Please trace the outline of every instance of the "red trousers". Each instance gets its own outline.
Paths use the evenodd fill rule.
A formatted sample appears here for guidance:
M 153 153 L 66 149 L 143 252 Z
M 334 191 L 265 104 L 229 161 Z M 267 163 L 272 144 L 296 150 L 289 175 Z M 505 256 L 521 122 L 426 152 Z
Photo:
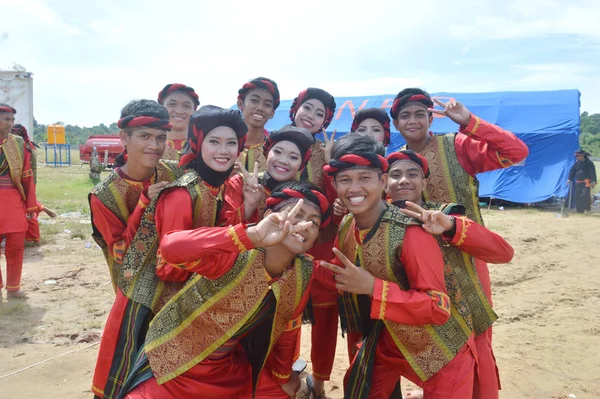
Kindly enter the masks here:
M 499 374 L 491 343 L 492 330 L 491 326 L 486 332 L 475 338 L 475 346 L 478 358 L 478 371 L 475 380 L 473 399 L 499 399 L 500 381 Z
M 7 270 L 6 287 L 7 291 L 16 291 L 20 290 L 20 286 L 23 264 L 24 250 L 25 232 L 18 232 L 16 233 L 6 233 L 2 235 L 6 238 L 5 247 L 5 251 Z M 0 288 L 4 287 L 1 270 L 0 271 Z
M 421 381 L 408 362 L 396 347 L 391 347 L 396 345 L 387 331 L 383 331 L 377 345 L 369 395 L 369 399 L 389 399 L 397 384 L 400 376 L 404 376 L 416 384 L 422 387 L 424 392 L 424 399 L 467 399 L 473 397 L 473 388 L 477 365 L 477 355 L 475 351 L 473 337 L 469 340 L 452 360 L 434 375 L 426 381 Z M 350 368 L 345 377 L 345 386 L 350 373 Z
M 251 390 L 251 367 L 242 348 L 239 344 L 232 352 L 221 359 L 215 360 L 206 359 L 179 376 L 161 385 L 153 378 L 149 379 L 132 390 L 124 399 L 177 399 L 194 398 L 217 399 L 238 399 Z
M 35 216 L 30 219 L 28 219 L 28 227 L 25 238 L 26 241 L 35 242 L 39 242 L 40 240 L 40 230 L 38 221 L 37 217 L 38 215 L 36 212 Z

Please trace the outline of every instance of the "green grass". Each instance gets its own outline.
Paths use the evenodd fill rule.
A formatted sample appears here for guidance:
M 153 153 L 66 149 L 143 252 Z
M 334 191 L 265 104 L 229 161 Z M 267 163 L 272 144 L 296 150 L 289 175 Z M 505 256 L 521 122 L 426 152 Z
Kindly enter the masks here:
M 87 197 L 94 184 L 89 178 L 88 173 L 90 171 L 85 168 L 73 167 L 55 167 L 38 164 L 37 187 L 37 197 L 39 202 L 61 214 L 69 212 L 80 212 L 85 214 L 89 214 L 89 209 Z
M 595 161 L 594 163 L 595 165 L 597 176 L 597 178 L 600 174 L 600 163 L 599 161 Z M 592 194 L 595 194 L 600 192 L 600 185 L 596 185 L 596 187 L 592 190 Z

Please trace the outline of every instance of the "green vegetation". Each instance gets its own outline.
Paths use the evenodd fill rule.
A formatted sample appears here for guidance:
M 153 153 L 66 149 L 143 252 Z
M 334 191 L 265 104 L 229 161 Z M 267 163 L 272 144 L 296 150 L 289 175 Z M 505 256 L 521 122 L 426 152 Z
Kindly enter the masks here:
M 118 134 L 119 130 L 116 123 L 112 123 L 108 126 L 101 123 L 100 125 L 89 127 L 81 127 L 77 125 L 71 125 L 69 124 L 65 125 L 65 130 L 66 142 L 72 145 L 77 145 L 85 143 L 85 142 L 90 135 L 101 135 Z M 33 138 L 36 143 L 42 143 L 47 141 L 47 125 L 42 124 L 38 124 L 34 118 L 34 127 Z M 79 159 L 77 154 L 77 160 Z
M 79 166 L 71 167 L 52 167 L 42 163 L 38 164 L 37 191 L 37 197 L 39 202 L 61 214 L 69 212 L 79 212 L 85 214 L 89 214 L 89 208 L 87 198 L 88 194 L 94 185 L 88 177 L 89 170 L 85 167 L 81 168 Z
M 580 135 L 580 143 L 581 147 L 595 157 L 600 157 L 600 114 L 595 114 L 589 115 L 587 111 L 581 114 Z

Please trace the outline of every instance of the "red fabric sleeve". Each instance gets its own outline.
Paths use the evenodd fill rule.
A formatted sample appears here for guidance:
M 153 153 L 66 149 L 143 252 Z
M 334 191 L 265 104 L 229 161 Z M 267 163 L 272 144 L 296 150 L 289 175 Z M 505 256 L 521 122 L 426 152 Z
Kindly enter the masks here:
M 445 285 L 443 256 L 436 240 L 419 226 L 409 226 L 406 231 L 400 260 L 404 266 L 411 288 L 403 291 L 397 284 L 376 278 L 370 316 L 374 319 L 390 320 L 398 323 L 411 325 L 444 324 L 450 317 L 450 303 Z
M 223 206 L 221 210 L 219 220 L 217 224 L 219 226 L 226 226 L 235 225 L 243 222 L 244 210 L 243 185 L 243 179 L 239 174 L 235 174 L 228 179 L 223 196 Z
M 162 260 L 168 267 L 187 273 L 192 272 L 200 274 L 210 279 L 217 279 L 230 269 L 240 252 L 255 248 L 246 234 L 243 224 L 229 227 L 202 227 L 194 230 L 174 231 L 168 233 L 162 238 L 159 249 Z
M 521 161 L 527 157 L 528 153 L 528 147 L 519 139 L 514 134 L 495 125 L 487 122 L 471 114 L 471 119 L 468 125 L 460 128 L 460 134 L 456 134 L 455 144 L 455 148 L 459 162 L 463 168 L 469 175 L 474 176 L 478 173 L 509 167 Z
M 514 251 L 511 245 L 501 236 L 463 216 L 459 215 L 454 215 L 456 222 L 456 233 L 451 240 L 444 238 L 445 241 L 474 257 L 489 263 L 507 263 L 511 261 L 514 255 Z
M 321 260 L 315 260 L 313 266 L 313 275 L 312 273 L 313 280 L 317 281 L 327 288 L 337 292 L 335 277 L 334 273 L 330 270 L 320 265 Z M 328 263 L 332 263 L 337 265 L 341 267 L 344 267 L 342 263 L 337 258 L 327 261 Z
M 31 163 L 31 152 L 25 148 L 23 152 L 24 153 L 23 166 L 23 172 L 21 180 L 21 184 L 23 188 L 26 198 L 25 204 L 27 212 L 36 212 L 37 208 L 36 190 L 32 168 Z

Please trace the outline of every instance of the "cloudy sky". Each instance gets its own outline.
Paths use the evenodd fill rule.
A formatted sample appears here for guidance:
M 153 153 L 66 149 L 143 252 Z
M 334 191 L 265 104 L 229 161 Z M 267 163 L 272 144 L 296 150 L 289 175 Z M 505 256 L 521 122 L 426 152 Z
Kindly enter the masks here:
M 0 0 L 0 68 L 11 68 L 14 60 L 34 73 L 34 115 L 40 123 L 63 122 L 88 126 L 117 121 L 121 107 L 133 98 L 156 98 L 156 94 L 166 83 L 179 82 L 194 86 L 203 104 L 234 105 L 238 88 L 248 79 L 261 75 L 277 80 L 284 99 L 290 99 L 307 86 L 321 87 L 338 96 L 355 96 L 394 93 L 407 86 L 418 86 L 430 91 L 477 92 L 481 91 L 579 89 L 582 94 L 582 110 L 600 113 L 600 0 L 468 0 L 462 1 L 430 0 L 425 1 L 391 0 L 382 1 L 326 0 L 277 1 L 273 0 L 169 0 Z

